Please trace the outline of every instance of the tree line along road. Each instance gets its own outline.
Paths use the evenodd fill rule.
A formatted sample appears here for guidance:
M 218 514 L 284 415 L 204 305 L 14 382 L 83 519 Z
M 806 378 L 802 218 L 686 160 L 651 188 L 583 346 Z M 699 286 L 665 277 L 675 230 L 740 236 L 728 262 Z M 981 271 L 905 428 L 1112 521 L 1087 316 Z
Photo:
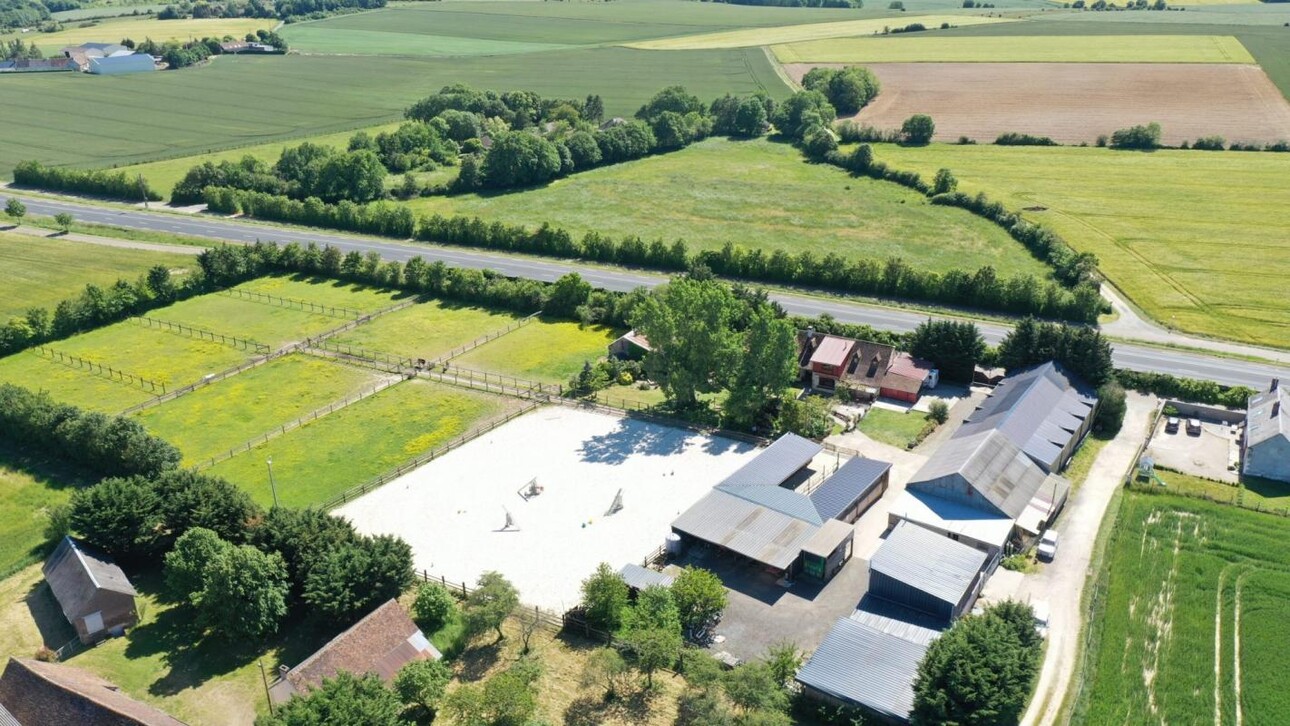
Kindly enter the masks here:
M 488 251 L 475 251 L 434 245 L 397 242 L 340 233 L 292 229 L 199 215 L 185 215 L 99 206 L 89 203 L 23 196 L 22 201 L 33 215 L 51 216 L 65 211 L 80 221 L 143 230 L 171 233 L 234 243 L 265 241 L 330 244 L 344 251 L 377 252 L 385 259 L 404 261 L 416 256 L 465 268 L 490 269 L 504 275 L 551 282 L 567 272 L 576 271 L 592 285 L 613 291 L 627 291 L 641 286 L 653 287 L 668 280 L 665 274 L 623 269 L 617 270 L 563 261 L 551 261 Z M 1114 345 L 1114 364 L 1132 370 L 1157 372 L 1265 390 L 1272 378 L 1290 379 L 1290 368 L 1264 363 L 1206 355 L 1196 352 L 1119 343 Z M 909 331 L 930 316 L 924 313 L 873 306 L 838 298 L 819 298 L 776 291 L 770 296 L 789 313 L 811 317 L 827 313 L 842 322 L 866 324 L 882 330 Z M 1008 325 L 991 322 L 977 322 L 987 342 L 995 345 L 1008 333 Z M 9 197 L 0 195 L 0 207 Z

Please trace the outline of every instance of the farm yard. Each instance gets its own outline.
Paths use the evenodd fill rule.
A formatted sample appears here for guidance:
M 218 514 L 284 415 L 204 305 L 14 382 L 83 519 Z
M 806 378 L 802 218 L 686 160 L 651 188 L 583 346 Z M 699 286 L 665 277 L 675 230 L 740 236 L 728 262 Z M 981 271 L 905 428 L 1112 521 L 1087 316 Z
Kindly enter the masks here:
M 1072 723 L 1274 723 L 1290 708 L 1280 677 L 1280 657 L 1290 645 L 1290 634 L 1284 626 L 1290 582 L 1286 548 L 1290 519 L 1164 494 L 1126 492 L 1102 572 L 1088 678 Z
M 746 248 L 783 249 L 791 253 L 807 249 L 821 256 L 832 253 L 847 257 L 904 257 L 938 271 L 993 265 L 1000 274 L 1029 273 L 1043 278 L 1049 271 L 999 228 L 967 212 L 929 204 L 923 195 L 890 183 L 852 177 L 830 166 L 807 163 L 791 145 L 763 140 L 743 141 L 709 139 L 677 152 L 583 172 L 522 193 L 480 194 L 425 198 L 409 203 L 418 213 L 474 216 L 535 227 L 545 221 L 579 236 L 591 230 L 617 237 L 635 234 L 647 240 L 684 238 L 691 249 L 720 249 L 728 240 Z
M 1077 250 L 1096 252 L 1102 273 L 1153 319 L 1183 331 L 1265 345 L 1285 346 L 1290 337 L 1290 300 L 1284 293 L 1283 278 L 1290 265 L 1290 246 L 1281 231 L 1290 226 L 1290 188 L 1283 182 L 1290 172 L 1290 155 L 1267 153 L 1159 151 L 1150 154 L 1090 148 L 1038 148 L 933 144 L 926 147 L 877 146 L 875 157 L 899 169 L 912 169 L 928 177 L 944 166 L 953 170 L 962 191 L 986 194 L 1061 233 Z M 1072 179 L 1098 182 L 1072 184 Z

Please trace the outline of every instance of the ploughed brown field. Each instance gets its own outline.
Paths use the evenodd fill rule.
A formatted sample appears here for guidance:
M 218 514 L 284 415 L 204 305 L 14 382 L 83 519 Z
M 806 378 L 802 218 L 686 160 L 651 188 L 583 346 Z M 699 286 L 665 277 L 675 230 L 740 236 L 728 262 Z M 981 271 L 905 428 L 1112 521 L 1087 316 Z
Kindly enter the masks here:
M 881 128 L 897 128 L 911 114 L 926 113 L 936 122 L 936 140 L 951 142 L 963 135 L 986 144 L 1005 132 L 1019 132 L 1050 137 L 1061 143 L 1093 142 L 1098 136 L 1129 126 L 1157 121 L 1163 126 L 1163 141 L 1170 145 L 1217 133 L 1229 141 L 1264 143 L 1290 139 L 1290 105 L 1259 66 L 1234 64 L 975 63 L 885 63 L 865 64 L 878 76 L 883 88 L 877 99 L 859 113 L 856 120 Z M 786 64 L 785 69 L 797 82 L 815 66 L 841 67 L 837 64 Z

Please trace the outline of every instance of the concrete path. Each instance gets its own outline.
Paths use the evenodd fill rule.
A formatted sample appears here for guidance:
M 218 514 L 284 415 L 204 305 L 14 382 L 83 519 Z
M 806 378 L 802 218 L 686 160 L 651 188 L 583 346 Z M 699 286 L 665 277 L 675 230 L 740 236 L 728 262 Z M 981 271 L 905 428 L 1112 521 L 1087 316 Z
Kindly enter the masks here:
M 67 234 L 39 227 L 20 226 L 4 228 L 4 231 L 35 237 L 40 237 L 112 247 L 140 250 L 154 252 L 197 255 L 204 251 L 204 247 L 189 245 L 175 245 L 114 238 L 72 232 Z
M 1087 478 L 1059 518 L 1055 528 L 1061 535 L 1056 559 L 1035 574 L 1026 576 L 1016 593 L 1020 601 L 1046 601 L 1050 609 L 1048 647 L 1034 696 L 1021 724 L 1028 726 L 1054 725 L 1078 663 L 1082 615 L 1081 598 L 1089 576 L 1092 551 L 1106 508 L 1133 463 L 1135 453 L 1148 434 L 1147 427 L 1157 403 L 1155 398 L 1131 393 L 1128 398 L 1128 409 L 1121 432 L 1100 451 Z

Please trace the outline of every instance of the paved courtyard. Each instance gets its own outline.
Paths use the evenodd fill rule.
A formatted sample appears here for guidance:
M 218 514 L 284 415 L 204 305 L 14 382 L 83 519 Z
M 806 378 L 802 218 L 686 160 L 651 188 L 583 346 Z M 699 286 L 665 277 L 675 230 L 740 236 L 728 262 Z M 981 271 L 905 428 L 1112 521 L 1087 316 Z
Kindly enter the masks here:
M 1228 468 L 1239 460 L 1239 439 L 1232 426 L 1226 424 L 1202 421 L 1200 435 L 1187 434 L 1185 420 L 1181 422 L 1177 433 L 1165 432 L 1166 418 L 1162 417 L 1148 446 L 1147 452 L 1153 457 L 1157 466 L 1204 478 L 1228 482 L 1234 484 L 1239 481 L 1238 470 Z

